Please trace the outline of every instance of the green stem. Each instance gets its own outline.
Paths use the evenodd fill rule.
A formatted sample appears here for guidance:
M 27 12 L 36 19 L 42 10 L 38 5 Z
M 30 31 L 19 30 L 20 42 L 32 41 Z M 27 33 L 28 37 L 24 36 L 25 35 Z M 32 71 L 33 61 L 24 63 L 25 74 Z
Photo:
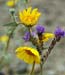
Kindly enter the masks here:
M 40 75 L 43 75 L 43 64 L 41 62 L 40 66 L 41 70 L 40 68 L 41 72 L 40 70 Z
M 14 31 L 15 30 L 17 26 L 15 27 L 14 27 L 10 35 L 9 34 L 9 39 L 8 39 L 6 48 L 5 49 L 7 52 L 9 45 L 9 43 Z
M 56 44 L 56 39 L 54 38 L 51 43 L 49 47 L 47 53 L 46 51 L 46 55 L 42 55 L 42 63 L 40 64 L 41 70 L 41 75 L 43 75 L 43 66 L 49 55 Z
M 9 40 L 8 38 L 7 44 L 5 49 L 5 53 L 7 53 L 10 41 L 13 34 L 17 26 L 16 26 L 14 27 L 13 28 L 13 29 L 9 35 Z M 10 75 L 8 73 L 9 69 L 9 65 L 6 65 L 5 69 L 6 67 L 6 75 Z M 15 18 L 16 17 L 12 16 L 14 21 L 15 23 Z M 16 24 L 18 25 L 17 22 Z
M 15 31 L 15 30 L 17 26 L 15 26 L 12 31 L 9 35 L 9 38 L 7 42 L 7 47 L 6 45 L 5 51 L 7 51 L 9 46 L 9 43 L 14 31 Z M 15 20 L 15 15 L 13 13 L 12 17 L 13 21 L 18 25 Z
M 35 65 L 35 61 L 32 66 L 32 71 L 31 69 L 30 75 L 33 75 Z

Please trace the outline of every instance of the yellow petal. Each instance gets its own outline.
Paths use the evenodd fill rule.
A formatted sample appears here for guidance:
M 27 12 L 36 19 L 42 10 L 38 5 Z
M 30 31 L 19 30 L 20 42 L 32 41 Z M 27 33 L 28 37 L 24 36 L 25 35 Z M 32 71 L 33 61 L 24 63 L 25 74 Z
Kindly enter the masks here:
M 50 33 L 44 33 L 43 36 L 43 42 L 47 42 L 50 38 L 54 38 L 54 34 Z
M 54 38 L 54 34 L 50 33 L 44 33 L 43 36 L 49 38 Z
M 45 38 L 44 37 L 43 42 L 47 42 L 49 39 L 50 38 Z
M 26 9 L 24 9 L 22 13 L 24 15 L 28 14 L 27 13 Z
M 38 10 L 38 8 L 37 8 L 33 9 L 33 10 L 31 14 L 34 15 Z
M 27 13 L 30 14 L 31 13 L 32 7 L 30 7 L 27 9 Z
M 38 12 L 36 13 L 37 15 L 36 16 L 38 17 L 42 14 Z

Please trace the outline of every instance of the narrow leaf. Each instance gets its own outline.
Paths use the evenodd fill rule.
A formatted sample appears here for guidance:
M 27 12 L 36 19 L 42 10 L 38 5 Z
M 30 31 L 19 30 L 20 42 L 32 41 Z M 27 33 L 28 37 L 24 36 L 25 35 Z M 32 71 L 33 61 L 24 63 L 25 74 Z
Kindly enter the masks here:
M 4 26 L 17 26 L 16 22 L 11 22 L 9 23 L 2 25 Z

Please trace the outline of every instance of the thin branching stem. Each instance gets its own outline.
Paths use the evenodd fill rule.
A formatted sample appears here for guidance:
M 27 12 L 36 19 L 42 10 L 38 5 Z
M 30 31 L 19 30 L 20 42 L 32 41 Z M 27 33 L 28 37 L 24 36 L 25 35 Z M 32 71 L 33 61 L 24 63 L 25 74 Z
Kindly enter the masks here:
M 56 38 L 54 38 L 51 43 L 49 47 L 47 53 L 46 51 L 46 55 L 42 55 L 42 60 L 43 64 L 44 64 L 52 50 L 56 44 L 57 40 L 56 42 Z
M 9 34 L 9 38 L 7 42 L 7 47 L 6 45 L 5 51 L 9 50 L 8 49 L 10 40 L 17 26 L 16 24 L 15 28 L 14 26 L 13 29 L 11 33 Z M 11 16 L 13 17 L 13 21 L 17 24 L 16 22 L 15 19 L 14 14 Z

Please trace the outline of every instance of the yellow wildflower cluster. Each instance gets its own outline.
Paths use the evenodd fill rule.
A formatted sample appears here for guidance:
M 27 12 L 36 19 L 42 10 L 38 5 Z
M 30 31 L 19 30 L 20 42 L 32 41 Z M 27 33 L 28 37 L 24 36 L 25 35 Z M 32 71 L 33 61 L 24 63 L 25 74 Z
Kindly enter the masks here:
M 31 26 L 35 25 L 38 21 L 39 18 L 41 14 L 40 11 L 39 13 L 37 8 L 36 8 L 32 10 L 32 7 L 28 7 L 30 8 L 25 9 L 21 12 L 20 10 L 19 13 L 19 17 L 22 23 L 27 26 Z
M 20 59 L 25 61 L 25 62 L 30 64 L 34 62 L 36 63 L 40 63 L 41 62 L 40 58 L 41 59 L 40 55 L 38 51 L 39 50 L 37 50 L 33 48 L 24 46 L 25 47 L 18 47 L 16 50 L 16 56 Z M 32 10 L 32 7 L 29 7 L 29 8 L 22 10 L 24 11 L 19 11 L 19 16 L 21 23 L 28 27 L 32 27 L 33 26 L 37 23 L 39 18 L 41 14 L 40 11 L 39 13 L 37 8 L 36 8 Z M 42 37 L 42 41 L 45 42 L 47 42 L 50 38 L 54 38 L 54 34 L 50 33 L 43 33 Z M 40 43 L 40 41 L 38 38 L 38 43 Z M 40 28 L 40 30 L 41 30 L 41 29 Z M 28 37 L 28 36 L 27 35 L 27 37 Z

